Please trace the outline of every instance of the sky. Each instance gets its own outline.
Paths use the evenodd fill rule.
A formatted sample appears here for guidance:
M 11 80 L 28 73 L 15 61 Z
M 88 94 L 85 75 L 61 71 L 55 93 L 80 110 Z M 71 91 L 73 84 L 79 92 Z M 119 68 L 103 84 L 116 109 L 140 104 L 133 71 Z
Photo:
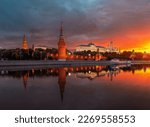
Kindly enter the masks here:
M 45 45 L 49 47 L 57 47 L 58 40 L 59 36 L 60 22 L 63 21 L 64 25 L 64 30 L 65 40 L 68 48 L 71 49 L 81 44 L 87 44 L 91 42 L 95 43 L 97 45 L 107 46 L 110 41 L 114 41 L 114 47 L 125 50 L 130 50 L 134 49 L 140 51 L 145 51 L 150 52 L 150 0 L 10 0 L 0 0 L 0 47 L 7 48 L 16 48 L 21 47 L 23 35 L 26 34 L 30 48 L 33 43 L 36 45 Z

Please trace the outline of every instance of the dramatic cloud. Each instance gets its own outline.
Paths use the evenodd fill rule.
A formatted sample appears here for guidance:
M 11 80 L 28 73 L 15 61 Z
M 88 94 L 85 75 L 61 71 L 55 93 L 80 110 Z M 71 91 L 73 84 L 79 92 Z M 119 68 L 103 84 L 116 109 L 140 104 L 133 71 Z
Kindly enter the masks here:
M 65 31 L 65 35 L 68 45 L 71 49 L 71 45 L 77 45 L 81 43 L 86 43 L 92 41 L 99 45 L 108 43 L 110 41 L 114 41 L 116 46 L 123 48 L 136 48 L 140 46 L 147 45 L 150 41 L 150 24 L 149 26 L 150 18 L 150 0 L 10 0 L 1 0 L 0 5 L 0 47 L 11 48 L 20 47 L 22 42 L 22 37 L 25 32 L 28 36 L 28 40 L 30 41 L 30 45 L 33 43 L 37 44 L 41 44 L 47 45 L 50 47 L 56 47 L 58 39 L 59 32 L 60 20 L 64 22 Z M 32 33 L 32 40 L 29 38 L 30 34 L 28 33 Z

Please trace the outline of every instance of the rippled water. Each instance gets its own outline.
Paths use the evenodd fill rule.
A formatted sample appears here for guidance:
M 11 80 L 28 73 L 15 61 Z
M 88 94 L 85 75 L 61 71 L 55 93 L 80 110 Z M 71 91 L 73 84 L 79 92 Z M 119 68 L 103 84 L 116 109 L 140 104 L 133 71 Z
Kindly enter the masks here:
M 150 109 L 150 66 L 137 65 L 139 66 L 132 66 L 127 67 L 119 66 L 115 67 L 93 66 L 83 67 L 61 68 L 53 68 L 37 70 L 34 69 L 26 71 L 5 71 L 1 71 L 0 76 L 0 109 L 124 109 Z

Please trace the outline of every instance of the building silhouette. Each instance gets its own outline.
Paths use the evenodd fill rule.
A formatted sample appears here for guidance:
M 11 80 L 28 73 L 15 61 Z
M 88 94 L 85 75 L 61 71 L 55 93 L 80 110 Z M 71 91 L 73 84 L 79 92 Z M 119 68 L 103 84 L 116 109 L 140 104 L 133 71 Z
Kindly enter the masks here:
M 66 61 L 67 56 L 66 51 L 66 46 L 63 33 L 63 23 L 61 23 L 60 33 L 58 45 L 58 60 L 61 61 Z

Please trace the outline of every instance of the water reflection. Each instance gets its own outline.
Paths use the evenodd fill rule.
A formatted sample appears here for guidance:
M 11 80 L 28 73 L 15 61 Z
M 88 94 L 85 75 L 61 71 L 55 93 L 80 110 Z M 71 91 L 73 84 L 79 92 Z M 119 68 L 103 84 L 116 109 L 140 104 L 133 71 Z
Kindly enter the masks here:
M 26 89 L 27 87 L 27 83 L 29 76 L 29 72 L 28 71 L 26 72 L 22 72 L 22 76 L 24 88 Z
M 27 86 L 27 81 L 29 77 L 32 77 L 34 79 L 35 77 L 38 78 L 53 76 L 54 77 L 58 77 L 58 83 L 60 86 L 64 86 L 60 84 L 66 84 L 66 77 L 72 75 L 72 73 L 76 74 L 76 77 L 82 79 L 86 78 L 90 80 L 94 80 L 95 78 L 104 77 L 102 76 L 107 76 L 111 82 L 112 80 L 113 82 L 113 78 L 120 74 L 122 72 L 130 72 L 133 74 L 137 71 L 142 71 L 145 73 L 147 72 L 147 68 L 150 68 L 150 66 L 148 65 L 139 65 L 135 66 L 135 65 L 133 66 L 97 66 L 90 66 L 80 67 L 62 68 L 54 68 L 44 69 L 36 70 L 34 69 L 26 71 L 6 71 L 2 70 L 0 74 L 1 77 L 9 77 L 18 78 L 22 78 L 24 87 L 26 88 Z
M 62 103 L 63 101 L 63 95 L 65 90 L 66 80 L 66 72 L 64 68 L 59 68 L 58 71 L 58 81 L 60 92 Z
M 108 81 L 113 82 L 114 79 L 119 79 L 122 81 L 126 81 L 127 76 L 124 74 L 129 73 L 127 74 L 132 73 L 130 74 L 135 75 L 136 72 L 143 74 L 144 73 L 149 73 L 150 67 L 149 65 L 126 66 L 120 66 L 122 65 L 118 66 L 90 66 L 78 67 L 60 68 L 56 68 L 42 69 L 38 70 L 34 69 L 26 71 L 12 71 L 2 70 L 0 74 L 0 80 L 3 78 L 7 77 L 7 80 L 11 79 L 9 78 L 17 79 L 21 79 L 24 89 L 27 90 L 28 88 L 28 83 L 31 85 L 37 85 L 30 82 L 29 81 L 30 79 L 35 80 L 39 78 L 40 79 L 46 79 L 46 80 L 51 77 L 53 80 L 54 76 L 57 81 L 57 83 L 59 90 L 59 94 L 61 102 L 62 104 L 64 101 L 64 97 L 66 85 L 70 85 L 74 82 L 76 82 L 76 84 L 81 84 L 80 81 L 85 81 L 82 83 L 89 84 L 89 83 L 93 84 L 89 81 L 93 81 L 96 80 L 96 84 L 98 84 L 100 79 L 102 81 L 106 81 L 105 82 L 107 85 Z M 9 103 L 10 100 L 4 100 L 6 99 L 1 97 L 1 99 L 4 99 L 2 105 L 5 105 L 5 103 Z M 18 101 L 14 103 L 14 107 L 20 103 L 20 101 Z M 33 109 L 37 106 L 30 107 L 30 105 L 27 109 Z M 55 108 L 56 107 L 51 107 L 47 108 L 47 106 L 46 109 L 55 109 Z M 131 83 L 136 82 L 137 78 L 135 78 Z M 69 107 L 70 110 L 71 109 L 76 109 L 76 107 Z M 83 108 L 81 104 L 82 109 L 88 109 L 88 106 L 84 108 Z M 2 88 L 3 89 L 0 85 L 0 92 L 2 92 Z M 62 109 L 68 109 L 68 107 L 63 106 L 65 107 Z M 93 109 L 101 109 L 100 107 L 98 108 L 90 108 Z M 45 85 L 44 84 L 41 80 L 41 85 Z M 45 109 L 45 107 L 42 107 L 41 105 L 41 109 Z M 19 108 L 24 109 L 26 109 L 27 108 L 21 107 Z M 55 106 L 57 107 L 56 109 L 59 109 L 59 106 Z M 108 108 L 106 106 L 106 109 L 111 109 L 110 107 Z M 68 84 L 67 79 L 68 77 L 69 82 Z M 85 101 L 89 101 L 88 99 L 87 100 L 82 100 Z M 11 109 L 11 107 L 8 107 L 8 109 Z M 72 97 L 69 97 L 69 101 L 71 98 Z M 105 99 L 105 96 L 102 98 Z M 89 98 L 89 99 L 93 99 L 94 98 Z M 3 108 L 6 106 L 0 108 L 4 109 Z M 120 108 L 123 109 L 127 109 L 125 108 Z M 40 96 L 39 98 L 41 98 L 41 94 Z M 38 101 L 38 97 L 36 98 Z M 16 88 L 19 89 L 20 91 L 20 88 Z M 73 88 L 72 90 L 69 91 L 73 91 Z M 109 104 L 107 101 L 108 105 L 109 105 L 110 101 Z M 39 109 L 39 105 L 38 108 L 36 109 Z M 87 88 L 90 89 L 90 88 L 91 87 Z M 111 102 L 113 100 L 112 98 Z M 97 103 L 96 100 L 95 103 Z M 119 102 L 115 103 L 118 104 L 118 103 Z M 19 107 L 17 106 L 16 106 L 17 108 Z M 5 90 L 7 89 L 6 87 Z M 99 93 L 94 93 L 97 94 Z M 149 106 L 150 106 L 150 105 L 146 105 Z M 129 108 L 130 109 L 132 106 Z

